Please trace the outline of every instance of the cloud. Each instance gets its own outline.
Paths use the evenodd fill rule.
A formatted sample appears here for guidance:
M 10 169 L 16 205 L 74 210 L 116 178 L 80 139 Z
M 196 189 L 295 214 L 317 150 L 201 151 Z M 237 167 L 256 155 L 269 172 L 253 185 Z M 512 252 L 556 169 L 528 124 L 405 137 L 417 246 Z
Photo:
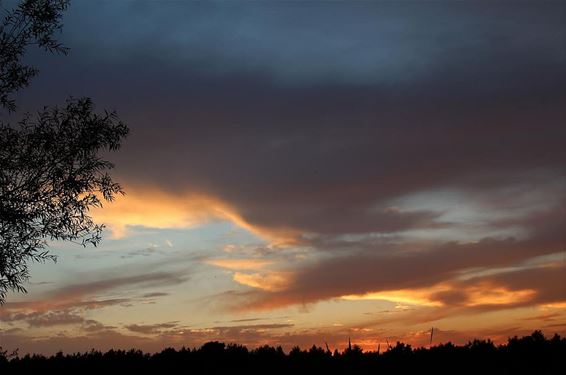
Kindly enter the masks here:
M 180 121 L 165 133 L 136 120 L 140 135 L 131 138 L 120 155 L 116 155 L 119 175 L 128 183 L 129 194 L 116 203 L 118 208 L 107 205 L 101 212 L 106 216 L 94 217 L 123 233 L 128 226 L 143 225 L 151 227 L 189 227 L 211 220 L 228 220 L 267 238 L 296 238 L 302 234 L 388 233 L 419 229 L 436 229 L 449 226 L 442 218 L 442 206 L 432 210 L 390 210 L 392 200 L 429 190 L 446 189 L 468 192 L 491 191 L 530 182 L 534 172 L 544 173 L 547 181 L 560 181 L 563 171 L 560 161 L 566 158 L 562 147 L 555 140 L 564 138 L 565 134 L 558 120 L 564 114 L 550 102 L 547 108 L 529 106 L 519 110 L 507 109 L 510 103 L 494 108 L 487 103 L 470 102 L 463 98 L 452 104 L 453 93 L 446 93 L 446 98 L 435 98 L 434 94 L 423 92 L 422 96 L 438 101 L 424 108 L 412 96 L 394 103 L 380 104 L 380 98 L 366 99 L 378 93 L 359 92 L 347 86 L 325 95 L 315 92 L 282 92 L 268 88 L 250 94 L 269 101 L 265 108 L 253 113 L 251 104 L 226 103 L 222 115 L 213 110 L 217 104 L 195 98 L 207 111 L 199 116 L 192 113 L 180 113 L 174 117 L 186 118 L 187 127 Z M 239 133 L 233 131 L 229 118 L 247 126 Z M 193 201 L 190 194 L 205 194 L 211 201 Z M 146 160 L 146 149 L 154 149 L 152 160 Z M 353 107 L 339 99 L 344 97 L 352 97 Z M 521 136 L 532 132 L 535 123 L 538 136 Z M 310 104 L 302 107 L 293 97 Z M 167 116 L 156 112 L 154 121 Z M 335 108 L 336 113 L 328 113 L 322 108 Z M 139 217 L 130 214 L 130 210 L 138 210 Z M 394 108 L 405 108 L 401 116 Z M 499 207 L 490 207 L 495 214 Z M 156 146 L 155 139 L 162 139 Z
M 428 306 L 441 306 L 442 304 L 429 297 L 430 293 L 424 292 L 420 290 L 400 290 L 396 291 L 371 292 L 363 294 L 340 296 L 341 299 L 354 301 L 365 300 L 377 300 L 388 301 L 413 305 Z
M 127 196 L 118 197 L 115 201 L 92 211 L 95 221 L 103 223 L 110 229 L 113 239 L 119 239 L 132 234 L 131 230 L 138 226 L 161 229 L 191 228 L 211 222 L 220 220 L 229 221 L 261 237 L 271 240 L 273 244 L 292 244 L 297 242 L 302 235 L 309 234 L 331 235 L 345 233 L 394 232 L 412 229 L 430 229 L 448 227 L 449 223 L 440 221 L 441 212 L 423 211 L 403 211 L 395 207 L 339 207 L 317 208 L 313 210 L 301 210 L 295 207 L 287 212 L 287 222 L 274 221 L 269 217 L 243 213 L 229 204 L 216 198 L 206 197 L 193 192 L 185 193 L 169 192 L 163 189 L 127 187 Z M 155 250 L 131 252 L 123 257 L 146 255 Z
M 9 321 L 24 321 L 31 325 L 38 326 L 45 326 L 61 324 L 71 324 L 78 323 L 81 318 L 81 313 L 87 310 L 101 309 L 105 307 L 119 305 L 126 306 L 136 302 L 135 298 L 97 298 L 98 295 L 128 287 L 150 287 L 179 284 L 186 281 L 186 274 L 178 272 L 154 272 L 146 274 L 116 277 L 62 286 L 49 292 L 44 298 L 30 301 L 16 302 L 6 302 L 0 313 L 0 318 Z
M 364 245 L 363 241 L 357 241 L 358 250 L 319 259 L 289 271 L 285 283 L 278 289 L 256 294 L 257 300 L 252 298 L 247 307 L 251 309 L 278 308 L 294 304 L 305 304 L 346 296 L 384 293 L 383 297 L 389 297 L 399 290 L 408 291 L 429 288 L 429 294 L 436 293 L 436 301 L 457 304 L 465 300 L 468 305 L 501 304 L 524 301 L 559 302 L 565 297 L 551 285 L 559 285 L 560 266 L 532 268 L 524 263 L 536 257 L 560 254 L 563 249 L 562 226 L 559 209 L 533 213 L 523 218 L 522 224 L 530 228 L 530 236 L 523 239 L 506 238 L 502 239 L 486 238 L 476 242 L 468 243 L 453 242 L 425 244 L 413 243 L 386 243 L 382 246 Z M 528 269 L 512 272 L 503 272 L 497 268 L 518 267 Z M 433 290 L 445 283 L 457 285 L 447 290 Z M 471 272 L 472 277 L 465 282 L 457 280 Z M 413 299 L 422 301 L 424 297 L 413 291 Z M 473 278 L 473 270 L 487 274 Z M 545 217 L 546 221 L 538 222 L 539 217 Z M 397 300 L 402 301 L 404 296 L 399 295 Z M 257 282 L 255 287 L 260 287 L 263 283 Z M 523 275 L 534 275 L 530 278 Z
M 123 238 L 127 233 L 128 227 L 141 226 L 152 228 L 185 228 L 192 227 L 222 216 L 223 209 L 213 199 L 198 195 L 178 196 L 169 195 L 159 190 L 149 189 L 142 191 L 129 187 L 127 196 L 117 198 L 114 202 L 108 204 L 102 209 L 93 210 L 93 215 L 96 220 L 106 224 L 111 230 L 114 238 Z
M 82 323 L 86 320 L 83 317 L 67 309 L 68 310 L 48 311 L 36 311 L 28 313 L 23 312 L 19 313 L 10 314 L 2 316 L 2 320 L 6 322 L 24 321 L 31 327 L 46 327 L 64 325 L 74 325 Z
M 561 27 L 563 4 L 528 4 L 468 4 L 464 3 L 436 4 L 396 4 L 370 3 L 358 4 L 354 7 L 344 3 L 322 4 L 255 4 L 251 6 L 236 4 L 217 6 L 213 4 L 170 4 L 160 7 L 136 4 L 117 4 L 96 6 L 86 3 L 74 6 L 66 19 L 64 36 L 73 48 L 98 63 L 108 61 L 120 65 L 136 59 L 149 63 L 191 68 L 202 74 L 225 76 L 246 72 L 254 72 L 280 84 L 318 84 L 330 81 L 361 85 L 409 82 L 434 74 L 456 75 L 462 73 L 463 64 L 484 67 L 492 59 L 500 63 L 491 65 L 492 70 L 503 69 L 499 60 L 509 60 L 514 65 L 545 62 L 551 67 L 564 60 L 557 45 L 565 36 Z M 119 30 L 120 39 L 99 30 Z M 107 46 L 106 54 L 94 54 L 100 45 Z M 344 25 L 340 30 L 335 29 L 336 24 Z M 505 43 L 510 37 L 514 43 Z M 128 25 L 122 21 L 127 17 Z M 468 69 L 470 75 L 475 69 Z
M 143 325 L 134 324 L 126 325 L 125 328 L 132 332 L 145 334 L 148 335 L 153 335 L 158 333 L 162 333 L 165 330 L 169 330 L 180 327 L 179 326 L 178 322 L 166 322 L 168 323 L 150 324 L 141 324 Z
M 111 348 L 113 344 L 126 349 L 137 344 L 157 350 L 162 344 L 122 334 L 114 326 L 89 318 L 87 312 L 111 306 L 131 307 L 148 299 L 169 295 L 168 293 L 160 292 L 147 293 L 138 298 L 133 297 L 119 298 L 100 298 L 109 292 L 116 293 L 133 288 L 156 287 L 180 284 L 187 280 L 186 273 L 177 271 L 163 272 L 154 272 L 121 276 L 113 276 L 101 279 L 61 286 L 46 293 L 44 297 L 29 301 L 15 302 L 6 302 L 0 312 L 0 319 L 11 326 L 30 328 L 17 333 L 1 331 L 3 345 L 11 346 L 38 353 L 62 349 L 72 352 L 96 347 L 98 349 Z M 126 327 L 129 331 L 150 334 L 162 333 L 166 329 L 175 327 L 177 322 L 168 322 L 156 326 L 130 325 Z M 39 335 L 34 329 L 53 329 L 61 330 L 61 334 L 52 336 Z M 73 327 L 72 331 L 62 330 L 64 326 Z M 111 275 L 113 272 L 104 272 L 100 277 Z M 92 275 L 84 275 L 85 280 Z M 124 269 L 119 269 L 124 273 Z
M 563 287 L 563 283 L 566 272 L 566 264 L 554 264 L 556 265 L 545 266 L 516 270 L 508 272 L 503 272 L 479 278 L 474 278 L 466 281 L 467 284 L 481 283 L 483 282 L 509 289 L 521 295 L 523 291 L 531 291 L 526 299 L 531 304 L 543 305 L 557 303 L 562 303 L 566 302 L 566 292 Z M 489 299 L 491 293 L 497 293 L 497 289 L 486 293 L 481 296 L 477 296 L 477 301 L 481 304 L 483 298 Z M 510 293 L 509 297 L 515 303 L 519 304 L 525 302 L 517 295 Z
M 87 295 L 93 295 L 99 293 L 131 286 L 151 286 L 172 285 L 181 283 L 185 281 L 187 276 L 184 272 L 175 271 L 171 272 L 159 271 L 148 273 L 115 277 L 111 277 L 106 279 L 68 285 L 60 288 L 51 293 L 51 299 L 75 299 Z
M 95 333 L 108 332 L 109 332 L 115 329 L 117 327 L 107 325 L 92 319 L 86 319 L 83 324 L 81 328 L 84 332 L 91 334 Z
M 205 262 L 218 267 L 234 270 L 258 270 L 263 269 L 268 266 L 274 263 L 268 260 L 256 259 L 211 259 Z
M 282 290 L 284 290 L 289 283 L 288 277 L 290 273 L 280 272 L 252 273 L 235 272 L 233 277 L 236 282 L 250 287 L 272 292 Z
M 168 296 L 169 294 L 170 293 L 160 292 L 154 292 L 150 293 L 147 293 L 141 296 L 144 298 L 152 298 Z
M 137 226 L 160 229 L 191 228 L 208 222 L 222 220 L 229 221 L 258 235 L 276 240 L 283 241 L 291 240 L 296 232 L 283 228 L 271 228 L 259 225 L 252 225 L 247 221 L 230 205 L 216 198 L 193 192 L 181 193 L 176 193 L 158 189 L 145 187 L 141 188 L 126 187 L 128 194 L 115 200 L 101 208 L 94 209 L 92 214 L 95 220 L 108 226 L 114 239 L 122 238 L 128 235 L 128 231 Z M 171 243 L 166 241 L 166 245 L 172 247 Z
M 491 6 L 489 13 L 461 4 L 431 11 L 418 5 L 404 6 L 366 5 L 344 12 L 342 6 L 306 8 L 292 29 L 283 20 L 296 15 L 293 5 L 285 5 L 272 12 L 269 5 L 252 10 L 193 6 L 174 6 L 156 9 L 121 6 L 110 8 L 82 5 L 66 26 L 79 49 L 66 59 L 41 61 L 44 72 L 29 96 L 42 104 L 68 92 L 83 93 L 85 86 L 100 105 L 120 109 L 121 116 L 132 128 L 132 135 L 115 158 L 119 178 L 126 183 L 127 196 L 97 213 L 98 220 L 109 223 L 116 236 L 125 235 L 128 227 L 142 225 L 158 228 L 188 228 L 214 219 L 230 220 L 255 232 L 293 238 L 303 233 L 344 234 L 438 228 L 443 210 L 388 210 L 391 200 L 424 191 L 440 189 L 486 191 L 530 181 L 533 172 L 546 173 L 548 181 L 563 178 L 564 140 L 563 77 L 562 20 L 553 7 Z M 121 11 L 128 15 L 129 22 L 148 25 L 147 19 L 174 19 L 183 13 L 195 22 L 166 23 L 171 33 L 140 34 L 123 31 L 136 42 L 118 46 L 119 55 L 99 55 L 100 46 L 110 47 L 122 42 L 98 32 L 86 32 L 84 27 L 102 27 L 99 22 L 78 22 L 86 18 L 107 21 L 122 29 Z M 379 57 L 399 56 L 406 65 L 391 83 Z M 352 30 L 320 29 L 345 17 Z M 166 47 L 166 61 L 160 63 L 145 53 Z M 316 71 L 333 71 L 321 80 L 302 80 L 315 74 L 308 66 L 316 66 Z M 63 88 L 56 82 L 59 70 L 65 70 L 69 80 Z M 196 14 L 214 14 L 219 23 L 211 25 Z M 352 53 L 342 53 L 334 43 L 351 45 Z M 197 47 L 200 62 L 185 56 Z M 253 39 L 235 38 L 234 27 Z M 282 74 L 281 69 L 297 72 L 296 78 L 277 80 L 294 74 Z M 259 13 L 266 17 L 274 23 L 265 23 L 253 17 Z M 281 63 L 281 57 L 297 59 L 303 63 Z M 331 44 L 319 43 L 301 44 L 319 37 Z M 527 22 L 534 13 L 546 22 Z M 397 61 L 388 67 L 396 70 L 405 65 Z M 303 54 L 288 50 L 302 45 Z M 249 53 L 262 44 L 262 53 Z M 242 43 L 247 48 L 224 48 Z M 496 43 L 492 40 L 511 40 L 515 43 Z M 292 44 L 285 38 L 298 33 Z M 101 61 L 93 65 L 91 52 Z M 506 14 L 506 22 L 495 14 Z

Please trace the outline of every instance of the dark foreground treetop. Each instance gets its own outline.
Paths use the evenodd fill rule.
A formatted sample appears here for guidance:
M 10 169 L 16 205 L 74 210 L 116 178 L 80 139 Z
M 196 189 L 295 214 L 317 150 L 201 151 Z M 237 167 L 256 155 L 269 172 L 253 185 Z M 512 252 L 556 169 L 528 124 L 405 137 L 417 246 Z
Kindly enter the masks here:
M 105 353 L 94 351 L 66 355 L 59 353 L 50 357 L 35 355 L 21 357 L 0 351 L 0 374 L 44 373 L 55 374 L 106 374 L 110 373 L 133 374 L 327 374 L 523 374 L 566 374 L 566 339 L 557 335 L 547 340 L 540 331 L 535 331 L 531 336 L 510 338 L 506 344 L 497 346 L 490 340 L 475 340 L 463 346 L 457 346 L 450 343 L 442 344 L 428 349 L 422 348 L 414 349 L 409 345 L 398 343 L 383 352 L 365 352 L 356 346 L 341 352 L 333 352 L 314 346 L 307 351 L 296 347 L 286 354 L 280 347 L 263 346 L 252 350 L 240 345 L 210 342 L 197 349 L 166 349 L 153 355 L 137 350 L 111 350 Z

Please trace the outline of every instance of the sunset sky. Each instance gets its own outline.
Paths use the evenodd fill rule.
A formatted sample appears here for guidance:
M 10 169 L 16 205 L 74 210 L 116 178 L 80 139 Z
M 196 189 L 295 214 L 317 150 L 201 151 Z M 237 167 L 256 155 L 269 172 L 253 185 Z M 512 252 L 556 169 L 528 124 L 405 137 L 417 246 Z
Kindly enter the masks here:
M 31 48 L 28 58 L 41 72 L 17 97 L 20 110 L 34 111 L 46 105 L 63 105 L 67 97 L 91 96 L 98 110 L 115 110 L 132 131 L 120 150 L 107 156 L 117 165 L 112 174 L 127 194 L 91 214 L 108 227 L 98 248 L 55 242 L 50 245 L 59 262 L 32 265 L 28 294 L 9 294 L 0 311 L 0 346 L 25 353 L 137 347 L 151 352 L 167 347 L 198 346 L 211 339 L 248 345 L 321 346 L 344 349 L 349 339 L 368 350 L 399 340 L 418 346 L 428 345 L 431 327 L 436 327 L 434 341 L 463 343 L 472 338 L 492 338 L 498 342 L 542 328 L 544 334 L 566 334 L 566 2 L 227 2 L 73 1 L 58 39 L 71 49 L 68 56 L 49 55 Z

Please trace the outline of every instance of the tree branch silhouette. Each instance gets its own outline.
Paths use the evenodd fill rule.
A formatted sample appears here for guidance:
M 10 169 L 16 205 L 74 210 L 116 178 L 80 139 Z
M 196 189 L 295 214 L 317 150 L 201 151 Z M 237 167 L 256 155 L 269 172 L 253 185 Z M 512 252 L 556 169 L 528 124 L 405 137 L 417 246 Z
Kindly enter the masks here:
M 130 130 L 122 123 L 115 112 L 95 113 L 92 101 L 87 98 L 71 99 L 62 107 L 45 107 L 34 116 L 26 115 L 15 125 L 0 122 L 0 304 L 4 303 L 7 291 L 26 292 L 23 283 L 29 279 L 28 263 L 56 259 L 47 250 L 48 240 L 79 241 L 84 247 L 88 244 L 97 245 L 101 239 L 102 225 L 95 223 L 89 213 L 91 208 L 100 206 L 123 192 L 119 184 L 113 181 L 109 173 L 114 165 L 100 156 L 104 151 L 116 151 Z M 53 33 L 61 28 L 62 13 L 68 8 L 69 0 L 23 0 L 10 11 L 0 5 L 5 17 L 0 23 L 0 107 L 13 113 L 17 108 L 11 95 L 28 84 L 39 71 L 35 68 L 22 64 L 21 60 L 28 45 L 36 45 L 50 52 L 66 54 L 68 50 L 53 38 Z

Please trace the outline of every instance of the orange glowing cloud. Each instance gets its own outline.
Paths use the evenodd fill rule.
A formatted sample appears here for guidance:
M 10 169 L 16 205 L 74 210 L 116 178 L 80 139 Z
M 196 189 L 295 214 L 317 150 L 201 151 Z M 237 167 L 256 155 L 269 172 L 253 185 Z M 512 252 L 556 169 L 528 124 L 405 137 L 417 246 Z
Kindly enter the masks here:
M 233 277 L 235 282 L 254 288 L 270 292 L 274 292 L 284 290 L 289 284 L 289 276 L 287 273 L 283 272 L 255 273 L 250 274 L 246 273 L 236 272 Z
M 233 275 L 233 280 L 240 284 L 265 291 L 272 292 L 281 291 L 289 286 L 291 272 L 271 271 L 266 271 L 267 268 L 275 263 L 272 261 L 257 259 L 212 259 L 205 262 L 211 265 L 235 271 Z M 249 273 L 240 271 L 264 271 Z
M 350 295 L 342 296 L 341 299 L 353 301 L 362 300 L 382 300 L 397 303 L 425 306 L 443 306 L 441 302 L 432 300 L 430 296 L 432 291 L 414 290 L 392 290 L 390 291 L 373 292 L 357 295 Z
M 502 287 L 486 285 L 480 285 L 465 289 L 468 295 L 468 301 L 465 305 L 470 307 L 484 305 L 504 305 L 525 302 L 529 300 L 536 295 L 536 291 L 532 289 L 516 290 L 512 290 Z
M 259 227 L 248 222 L 241 216 L 235 208 L 220 199 L 201 193 L 189 192 L 180 194 L 170 193 L 154 188 L 135 188 L 127 185 L 124 190 L 128 194 L 117 198 L 114 202 L 105 204 L 103 209 L 93 209 L 92 216 L 96 222 L 103 223 L 110 229 L 113 238 L 117 239 L 129 236 L 128 228 L 135 226 L 163 229 L 174 228 L 191 228 L 215 220 L 226 220 L 259 236 L 280 244 L 292 242 L 298 233 L 290 230 L 279 228 L 274 229 Z
M 540 307 L 544 309 L 555 309 L 566 310 L 566 301 L 561 302 L 551 303 L 541 305 Z
M 341 299 L 354 301 L 359 300 L 381 300 L 404 304 L 435 307 L 445 306 L 447 301 L 439 300 L 438 296 L 454 292 L 461 293 L 463 297 L 461 303 L 462 306 L 470 307 L 494 305 L 509 305 L 528 301 L 536 295 L 536 291 L 532 289 L 516 290 L 510 290 L 504 287 L 485 283 L 460 288 L 446 283 L 442 283 L 435 286 L 424 289 L 380 291 L 356 295 L 350 295 L 342 296 Z
M 192 227 L 210 220 L 221 215 L 224 208 L 215 201 L 205 196 L 193 194 L 182 196 L 176 196 L 154 189 L 143 190 L 126 187 L 127 195 L 117 198 L 114 202 L 106 204 L 103 209 L 94 209 L 93 214 L 95 221 L 103 223 L 109 227 L 114 238 L 122 238 L 128 235 L 128 226 L 142 226 L 161 229 L 168 228 L 183 228 Z
M 264 268 L 272 264 L 274 262 L 270 261 L 257 259 L 212 259 L 205 262 L 208 264 L 227 269 L 234 270 L 259 270 Z

